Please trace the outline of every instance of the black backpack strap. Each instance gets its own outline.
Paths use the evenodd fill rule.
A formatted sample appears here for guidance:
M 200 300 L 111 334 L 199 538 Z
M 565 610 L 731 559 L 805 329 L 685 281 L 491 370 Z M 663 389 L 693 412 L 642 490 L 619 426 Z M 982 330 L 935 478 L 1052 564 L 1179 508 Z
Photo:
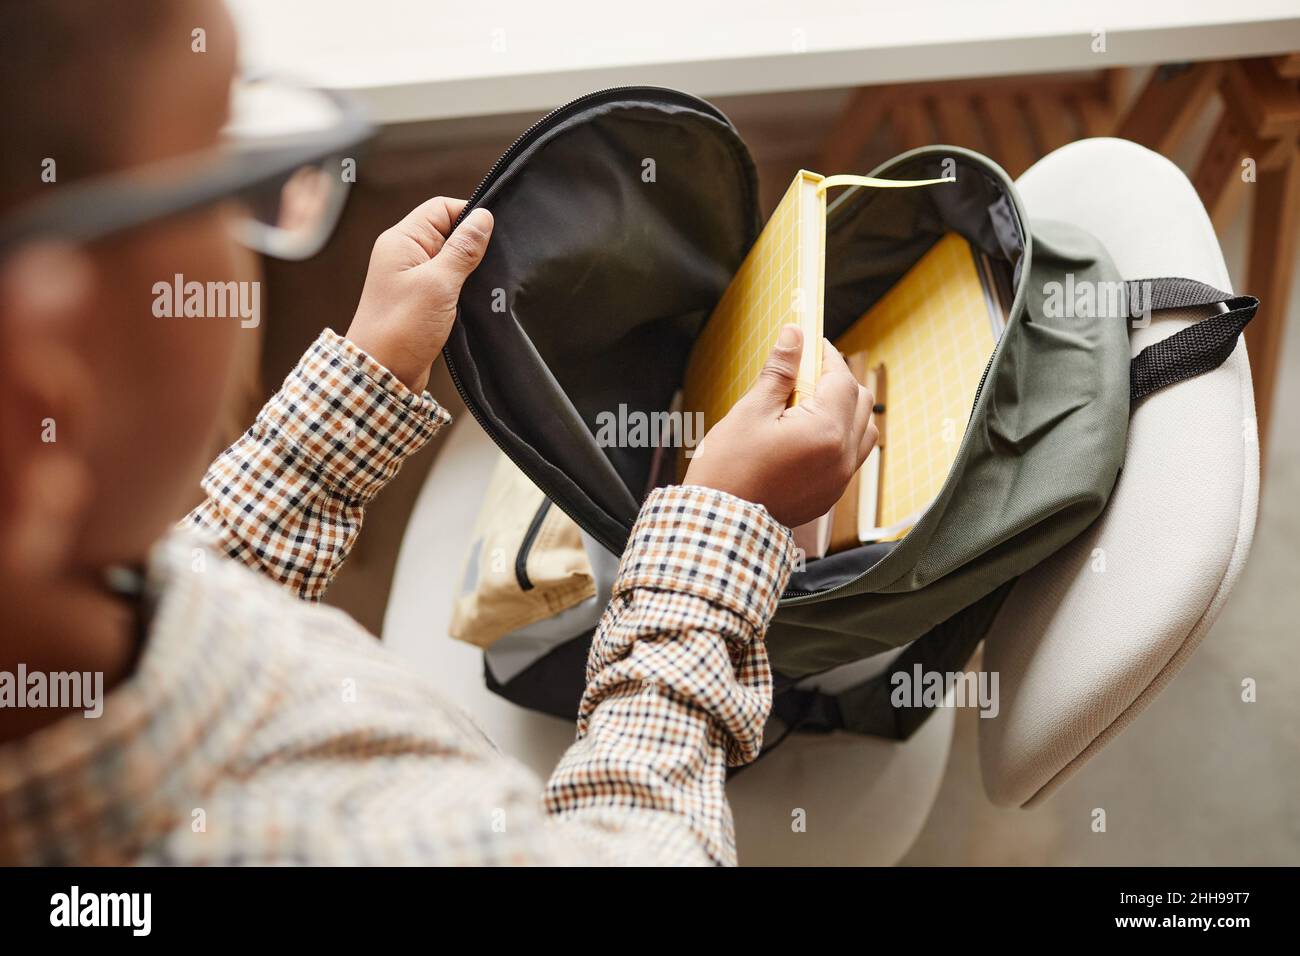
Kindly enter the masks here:
M 1259 299 L 1248 295 L 1232 295 L 1195 280 L 1171 277 L 1130 281 L 1129 288 L 1139 288 L 1149 295 L 1142 298 L 1152 311 L 1224 303 L 1228 311 L 1207 318 L 1143 349 L 1130 363 L 1130 402 L 1134 404 L 1157 390 L 1209 371 L 1221 365 L 1235 348 L 1238 337 L 1257 311 Z
M 773 715 L 783 726 L 782 732 L 763 749 L 766 754 L 792 731 L 825 732 L 837 730 L 901 740 L 911 737 L 933 710 L 927 707 L 896 708 L 893 704 L 894 674 L 913 674 L 918 665 L 923 673 L 952 673 L 965 667 L 1015 582 L 1011 580 L 911 643 L 889 670 L 835 694 L 790 687 L 774 695 Z M 1130 363 L 1130 399 L 1133 404 L 1159 389 L 1218 368 L 1236 347 L 1238 337 L 1257 311 L 1259 299 L 1248 295 L 1231 295 L 1199 281 L 1176 277 L 1130 280 L 1131 301 L 1145 302 L 1152 311 L 1225 303 L 1227 310 L 1207 318 L 1143 349 Z

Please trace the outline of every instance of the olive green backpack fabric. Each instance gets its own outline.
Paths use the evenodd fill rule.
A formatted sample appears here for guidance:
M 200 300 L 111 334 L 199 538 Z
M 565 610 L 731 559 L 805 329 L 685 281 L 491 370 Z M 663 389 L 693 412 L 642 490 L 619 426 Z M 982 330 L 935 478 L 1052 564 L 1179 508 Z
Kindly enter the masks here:
M 1068 224 L 1030 220 L 1011 181 L 995 163 L 970 150 L 936 145 L 904 153 L 870 173 L 888 179 L 955 178 L 944 189 L 846 190 L 827 207 L 825 327 L 832 340 L 894 285 L 941 236 L 956 231 L 1005 274 L 1012 296 L 1009 318 L 984 375 L 952 468 L 936 500 L 901 541 L 869 544 L 807 563 L 793 574 L 766 638 L 778 686 L 773 713 L 785 730 L 844 730 L 900 738 L 914 731 L 928 711 L 890 703 L 891 676 L 915 668 L 960 671 L 1018 576 L 1072 540 L 1102 513 L 1122 466 L 1131 406 L 1151 391 L 1215 367 L 1227 357 L 1258 302 L 1184 279 L 1121 277 L 1096 239 Z M 590 94 L 554 112 L 526 131 L 491 169 L 466 206 L 491 208 L 497 223 L 487 256 L 465 285 L 445 358 L 469 410 L 517 467 L 580 528 L 595 565 L 621 554 L 647 486 L 654 449 L 601 447 L 598 416 L 620 408 L 652 414 L 669 409 L 694 339 L 761 228 L 754 165 L 735 129 L 720 111 L 694 96 L 651 88 L 624 88 Z M 590 614 L 510 636 L 484 651 L 489 687 L 521 705 L 565 716 L 575 714 L 598 601 Z M 1217 305 L 1209 317 L 1130 359 L 1128 322 L 1152 309 Z M 795 685 L 808 678 L 905 646 L 886 671 L 834 695 Z M 1076 302 L 1071 290 L 1103 290 Z

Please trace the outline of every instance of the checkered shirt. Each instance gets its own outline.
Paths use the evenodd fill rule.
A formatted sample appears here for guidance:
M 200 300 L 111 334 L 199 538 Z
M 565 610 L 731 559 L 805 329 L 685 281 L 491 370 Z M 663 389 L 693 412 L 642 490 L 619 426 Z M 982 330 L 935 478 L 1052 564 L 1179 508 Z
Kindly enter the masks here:
M 724 790 L 725 767 L 755 757 L 771 699 L 771 679 L 762 637 L 788 574 L 794 548 L 788 531 L 757 506 L 705 488 L 675 487 L 655 491 L 642 509 L 592 648 L 575 741 L 546 785 L 494 747 L 467 717 L 339 610 L 316 603 L 354 542 L 366 503 L 449 417 L 428 395 L 416 396 L 351 343 L 326 330 L 244 435 L 216 461 L 202 484 L 209 499 L 151 554 L 146 585 L 155 610 L 136 671 L 108 695 L 101 718 L 67 717 L 0 749 L 0 864 L 450 864 L 735 863 L 734 833 Z

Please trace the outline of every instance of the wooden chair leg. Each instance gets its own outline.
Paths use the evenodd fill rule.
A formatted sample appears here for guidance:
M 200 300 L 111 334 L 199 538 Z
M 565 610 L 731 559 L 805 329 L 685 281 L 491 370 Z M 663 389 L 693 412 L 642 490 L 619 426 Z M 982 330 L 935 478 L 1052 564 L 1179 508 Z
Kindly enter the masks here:
M 1053 94 L 1034 91 L 1026 95 L 1025 106 L 1039 154 L 1044 156 L 1078 138 L 1071 127 L 1068 114 L 1064 111 L 1062 98 Z
M 1245 331 L 1251 363 L 1260 439 L 1261 463 L 1264 459 L 1272 417 L 1272 402 L 1297 249 L 1297 233 L 1300 229 L 1300 150 L 1293 144 L 1288 158 L 1276 167 L 1259 170 L 1259 179 L 1254 185 L 1246 288 L 1261 299 L 1259 312 Z
M 936 96 L 933 101 L 935 117 L 939 128 L 939 141 L 946 144 L 965 147 L 985 152 L 984 137 L 974 105 L 967 97 Z
M 879 88 L 863 88 L 854 92 L 848 104 L 840 113 L 833 128 L 825 138 L 818 171 L 828 175 L 860 171 L 856 165 L 862 153 L 883 121 L 886 110 L 886 101 L 883 90 Z
M 1069 98 L 1068 102 L 1076 115 L 1078 124 L 1084 137 L 1114 136 L 1116 125 L 1116 110 L 1113 103 L 1101 97 L 1085 94 L 1080 94 Z
M 1216 63 L 1199 63 L 1180 68 L 1157 68 L 1128 112 L 1118 131 L 1120 137 L 1132 140 L 1164 155 L 1169 155 L 1201 113 L 1217 89 L 1223 69 Z
M 1274 71 L 1280 76 L 1296 79 L 1300 79 L 1300 53 L 1292 53 L 1277 56 L 1272 58 Z
M 981 96 L 978 102 L 986 128 L 990 131 L 991 147 L 990 156 L 1001 165 L 1012 179 L 1018 178 L 1037 158 L 1029 144 L 1027 131 L 1017 98 L 1011 95 L 998 93 Z
M 921 99 L 912 99 L 895 105 L 889 112 L 889 122 L 895 136 L 897 148 L 902 151 L 933 144 L 934 138 L 925 102 Z
M 1191 179 L 1203 204 L 1217 226 L 1220 222 L 1229 196 L 1237 192 L 1236 186 L 1241 183 L 1241 161 L 1246 154 L 1247 135 L 1234 111 L 1225 108 L 1212 132 Z

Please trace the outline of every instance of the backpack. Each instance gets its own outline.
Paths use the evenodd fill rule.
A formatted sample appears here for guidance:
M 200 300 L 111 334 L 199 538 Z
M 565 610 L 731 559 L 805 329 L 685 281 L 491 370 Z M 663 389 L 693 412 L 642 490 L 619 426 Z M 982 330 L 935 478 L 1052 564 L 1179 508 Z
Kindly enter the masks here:
M 1155 390 L 1215 368 L 1227 358 L 1259 301 L 1182 278 L 1122 280 L 1099 242 L 1068 223 L 1030 221 L 1008 175 L 990 159 L 966 148 L 931 146 L 904 152 L 869 174 L 886 179 L 956 178 L 955 184 L 933 189 L 846 189 L 827 206 L 824 327 L 832 340 L 885 293 L 942 235 L 954 230 L 1003 271 L 1010 291 L 1009 317 L 983 375 L 950 472 L 934 501 L 902 540 L 876 542 L 811 561 L 792 575 L 766 637 L 775 682 L 773 718 L 786 732 L 843 730 L 905 740 L 931 712 L 928 706 L 897 706 L 891 692 L 898 674 L 959 671 L 969 659 L 1017 578 L 1081 533 L 1103 511 L 1122 465 L 1131 406 Z M 703 99 L 663 88 L 629 87 L 590 93 L 554 111 L 526 130 L 489 170 L 461 213 L 485 205 L 497 221 L 486 257 L 465 284 L 445 355 L 452 379 L 471 414 L 526 478 L 576 525 L 592 562 L 597 597 L 605 599 L 645 491 L 654 448 L 604 447 L 595 439 L 601 413 L 623 408 L 649 415 L 667 410 L 682 379 L 691 345 L 761 228 L 755 165 L 728 117 Z M 572 718 L 583 692 L 585 661 L 602 599 L 496 640 L 485 652 L 485 679 L 492 690 L 522 706 Z M 1159 309 L 1214 305 L 1210 316 L 1130 358 L 1128 323 Z M 526 568 L 535 539 L 523 533 L 510 565 Z

